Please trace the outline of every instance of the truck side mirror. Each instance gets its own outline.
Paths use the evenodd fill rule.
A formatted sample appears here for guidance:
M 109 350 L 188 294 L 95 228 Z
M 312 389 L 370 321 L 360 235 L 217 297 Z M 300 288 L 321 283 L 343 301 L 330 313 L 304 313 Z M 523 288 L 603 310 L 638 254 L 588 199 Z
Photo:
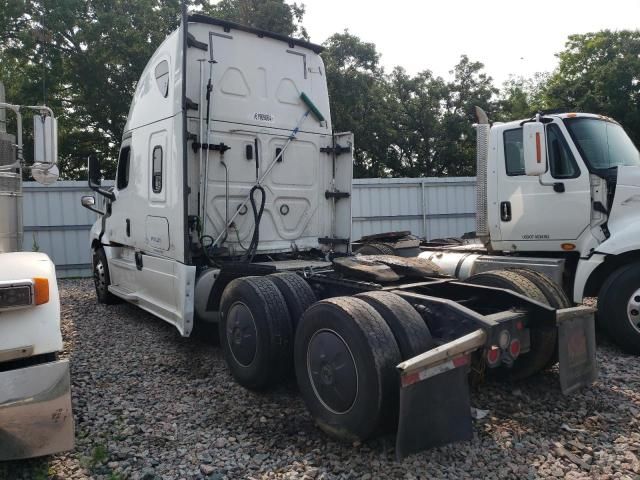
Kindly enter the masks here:
M 112 191 L 105 189 L 101 187 L 101 175 L 100 162 L 98 158 L 95 154 L 91 154 L 88 158 L 88 183 L 90 188 L 97 193 L 107 198 L 112 201 L 116 199 L 115 195 Z
M 89 185 L 91 188 L 96 187 L 100 187 L 101 183 L 101 176 L 99 160 L 95 154 L 91 154 L 88 158 L 88 175 Z
M 49 115 L 45 116 L 41 115 L 34 115 L 34 163 L 49 164 L 53 164 L 57 163 L 58 146 L 57 143 L 57 120 Z
M 86 195 L 81 197 L 81 203 L 83 207 L 101 215 L 103 215 L 106 213 L 96 208 L 96 204 L 95 197 L 92 195 Z
M 530 122 L 523 125 L 523 147 L 525 174 L 529 176 L 537 176 L 541 175 L 547 171 L 547 164 L 546 141 L 544 124 L 539 122 Z

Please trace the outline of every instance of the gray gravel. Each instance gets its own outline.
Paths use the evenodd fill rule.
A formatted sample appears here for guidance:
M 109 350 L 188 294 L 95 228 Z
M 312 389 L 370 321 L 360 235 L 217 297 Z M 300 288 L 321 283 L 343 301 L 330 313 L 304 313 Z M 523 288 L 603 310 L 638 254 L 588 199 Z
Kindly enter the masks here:
M 219 349 L 200 338 L 181 338 L 173 327 L 130 305 L 103 306 L 96 303 L 91 282 L 87 280 L 60 281 L 66 354 L 71 358 L 77 445 L 72 453 L 28 461 L 0 463 L 0 478 L 17 479 L 57 478 L 146 479 L 302 478 L 307 479 L 359 478 L 364 479 L 393 478 L 640 478 L 640 358 L 622 354 L 616 347 L 599 339 L 600 380 L 591 388 L 565 399 L 557 389 L 557 372 L 548 372 L 518 385 L 485 384 L 472 394 L 472 405 L 490 412 L 484 419 L 476 421 L 473 441 L 417 454 L 400 463 L 394 461 L 393 439 L 380 439 L 362 444 L 346 445 L 332 441 L 316 429 L 293 385 L 265 394 L 253 394 L 236 385 L 227 372 Z

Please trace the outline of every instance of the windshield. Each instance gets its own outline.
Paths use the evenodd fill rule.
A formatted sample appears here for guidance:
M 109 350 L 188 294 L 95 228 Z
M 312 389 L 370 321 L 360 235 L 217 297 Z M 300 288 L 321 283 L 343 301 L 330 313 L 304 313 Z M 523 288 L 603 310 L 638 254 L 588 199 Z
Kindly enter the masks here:
M 583 158 L 590 170 L 602 170 L 620 166 L 640 166 L 640 154 L 621 126 L 614 122 L 592 118 L 572 118 L 563 120 Z

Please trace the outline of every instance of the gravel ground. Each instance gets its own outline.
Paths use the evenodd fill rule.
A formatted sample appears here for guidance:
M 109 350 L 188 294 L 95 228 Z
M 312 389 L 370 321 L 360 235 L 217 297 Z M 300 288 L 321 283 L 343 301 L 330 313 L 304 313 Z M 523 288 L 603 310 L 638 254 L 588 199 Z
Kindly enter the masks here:
M 592 387 L 566 399 L 559 393 L 557 372 L 551 371 L 519 385 L 484 384 L 472 394 L 472 405 L 490 413 L 474 425 L 474 440 L 429 451 L 395 462 L 392 439 L 380 439 L 362 444 L 346 445 L 331 441 L 315 427 L 293 385 L 257 396 L 235 384 L 226 370 L 220 351 L 202 338 L 181 338 L 173 327 L 130 305 L 102 306 L 96 302 L 91 282 L 87 280 L 60 281 L 66 354 L 71 358 L 73 399 L 77 444 L 74 452 L 30 461 L 0 463 L 0 479 L 74 478 L 131 479 L 315 478 L 320 479 L 347 478 L 373 479 L 384 478 L 640 478 L 640 358 L 624 355 L 614 346 L 599 339 L 600 380 Z

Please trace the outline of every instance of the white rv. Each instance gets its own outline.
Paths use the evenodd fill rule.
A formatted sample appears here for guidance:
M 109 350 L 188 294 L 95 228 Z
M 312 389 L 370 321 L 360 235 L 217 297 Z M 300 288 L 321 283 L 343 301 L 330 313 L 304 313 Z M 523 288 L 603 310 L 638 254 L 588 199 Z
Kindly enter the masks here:
M 565 394 L 590 383 L 596 376 L 592 310 L 582 307 L 567 309 L 549 306 L 542 293 L 555 288 L 546 278 L 529 278 L 515 271 L 507 280 L 525 286 L 526 294 L 452 281 L 424 263 L 391 257 L 363 259 L 350 256 L 352 154 L 353 136 L 332 132 L 324 66 L 318 45 L 183 11 L 182 26 L 163 42 L 144 69 L 132 102 L 120 150 L 115 187 L 101 187 L 99 160 L 89 159 L 89 184 L 105 201 L 83 196 L 82 204 L 99 214 L 90 236 L 97 300 L 107 303 L 126 299 L 174 325 L 185 337 L 191 333 L 195 321 L 218 322 L 223 355 L 234 378 L 247 389 L 265 389 L 295 374 L 302 395 L 318 426 L 340 439 L 362 439 L 389 428 L 398 420 L 398 455 L 471 436 L 467 374 L 472 351 L 481 363 L 519 377 L 530 375 L 560 358 L 560 384 Z M 557 335 L 574 341 L 556 342 Z
M 26 167 L 37 181 L 47 184 L 57 179 L 56 158 L 57 154 L 56 121 L 50 109 L 44 106 L 21 106 L 4 103 L 4 87 L 0 82 L 0 461 L 35 457 L 72 449 L 74 441 L 74 430 L 71 403 L 69 361 L 57 359 L 63 348 L 60 321 L 60 305 L 54 264 L 45 253 L 22 252 L 22 172 Z M 34 141 L 35 163 L 26 165 L 22 157 L 22 119 L 24 111 L 34 111 Z M 6 132 L 6 109 L 15 114 L 17 121 L 17 137 Z

